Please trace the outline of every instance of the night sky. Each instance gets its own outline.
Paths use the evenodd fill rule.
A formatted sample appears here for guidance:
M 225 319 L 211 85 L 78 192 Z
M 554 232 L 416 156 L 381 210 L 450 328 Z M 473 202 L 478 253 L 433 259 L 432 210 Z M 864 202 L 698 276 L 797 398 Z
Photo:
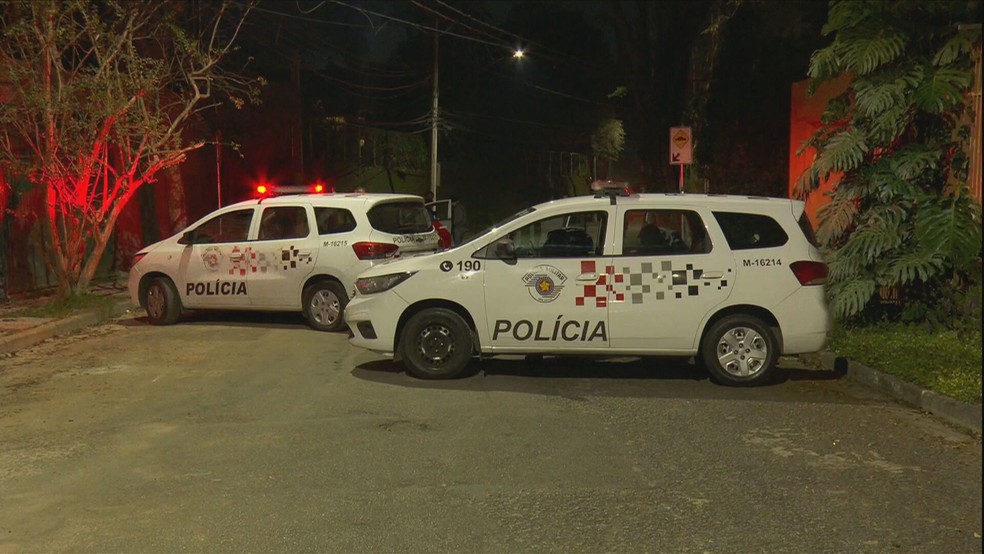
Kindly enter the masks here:
M 327 178 L 342 191 L 358 183 L 357 139 L 382 130 L 419 138 L 424 164 L 402 169 L 382 190 L 421 193 L 428 180 L 435 31 L 439 34 L 441 196 L 455 196 L 478 208 L 479 216 L 494 219 L 538 201 L 578 192 L 596 172 L 591 156 L 591 134 L 603 117 L 621 118 L 627 131 L 625 149 L 618 163 L 598 169 L 597 176 L 627 180 L 648 191 L 672 190 L 677 174 L 665 161 L 665 138 L 671 125 L 696 125 L 696 166 L 688 169 L 710 179 L 712 191 L 783 195 L 786 188 L 790 83 L 805 79 L 810 54 L 825 43 L 819 32 L 826 15 L 826 2 L 744 1 L 722 28 L 715 64 L 697 63 L 714 70 L 695 73 L 709 84 L 700 122 L 687 121 L 688 92 L 693 90 L 691 57 L 694 37 L 707 27 L 720 3 L 708 1 L 666 2 L 357 1 L 265 0 L 253 11 L 244 30 L 240 63 L 250 55 L 248 69 L 269 79 L 263 105 L 224 113 L 207 129 L 241 145 L 240 154 L 223 154 L 230 201 L 245 193 L 259 175 L 284 180 Z M 191 212 L 208 211 L 215 200 L 203 196 Z M 526 51 L 522 60 L 511 57 L 517 47 Z M 620 86 L 629 92 L 621 97 L 609 96 Z

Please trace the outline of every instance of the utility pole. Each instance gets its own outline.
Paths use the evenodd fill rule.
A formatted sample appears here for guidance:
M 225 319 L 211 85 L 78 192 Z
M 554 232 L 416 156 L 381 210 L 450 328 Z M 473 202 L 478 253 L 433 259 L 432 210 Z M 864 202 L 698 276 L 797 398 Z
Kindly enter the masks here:
M 434 61 L 433 82 L 432 105 L 431 152 L 431 169 L 430 188 L 433 199 L 437 200 L 438 170 L 438 128 L 439 106 L 439 36 L 435 23 L 434 44 Z

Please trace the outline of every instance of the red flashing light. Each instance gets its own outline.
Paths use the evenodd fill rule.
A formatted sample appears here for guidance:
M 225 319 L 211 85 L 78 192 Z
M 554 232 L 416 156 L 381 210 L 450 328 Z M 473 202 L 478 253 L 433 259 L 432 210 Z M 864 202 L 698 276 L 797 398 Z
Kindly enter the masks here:
M 357 257 L 361 260 L 376 260 L 389 258 L 394 256 L 399 248 L 397 245 L 390 243 L 366 242 L 357 242 L 351 245 Z
M 261 184 L 256 186 L 256 190 L 257 194 L 261 195 L 265 195 L 268 191 L 267 185 Z
M 325 188 L 324 185 L 320 183 L 316 183 L 313 187 L 313 192 L 316 193 L 323 193 Z

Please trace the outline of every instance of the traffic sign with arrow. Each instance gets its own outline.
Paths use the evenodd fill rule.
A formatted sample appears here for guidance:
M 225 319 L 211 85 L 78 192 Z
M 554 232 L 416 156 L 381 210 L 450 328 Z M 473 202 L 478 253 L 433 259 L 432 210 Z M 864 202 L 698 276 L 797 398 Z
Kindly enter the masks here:
M 692 164 L 692 132 L 691 127 L 670 127 L 670 165 Z

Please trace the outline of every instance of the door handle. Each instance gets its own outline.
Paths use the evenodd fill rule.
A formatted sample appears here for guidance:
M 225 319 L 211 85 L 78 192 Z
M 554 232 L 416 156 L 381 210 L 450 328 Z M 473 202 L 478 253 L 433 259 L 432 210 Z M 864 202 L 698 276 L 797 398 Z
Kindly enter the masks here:
M 584 273 L 579 275 L 576 279 L 576 281 L 581 282 L 596 282 L 598 279 L 598 273 Z
M 704 272 L 701 276 L 702 279 L 718 279 L 723 276 L 723 272 L 719 271 L 712 272 Z

